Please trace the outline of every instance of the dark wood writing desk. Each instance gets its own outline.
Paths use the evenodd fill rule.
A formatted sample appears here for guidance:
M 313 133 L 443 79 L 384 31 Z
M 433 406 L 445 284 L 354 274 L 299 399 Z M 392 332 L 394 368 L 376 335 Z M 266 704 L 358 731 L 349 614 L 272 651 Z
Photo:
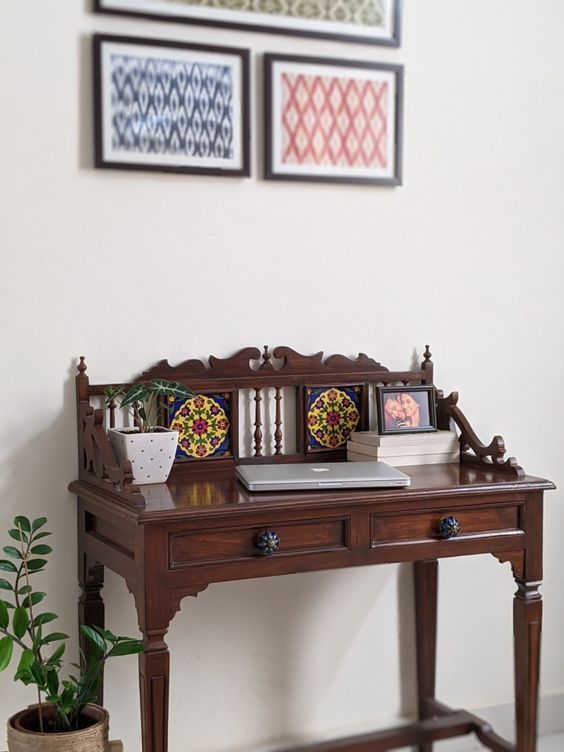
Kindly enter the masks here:
M 456 395 L 445 398 L 437 391 L 439 426 L 458 426 L 462 451 L 460 463 L 406 468 L 413 481 L 408 489 L 249 493 L 233 478 L 233 466 L 240 461 L 273 461 L 262 455 L 262 401 L 271 389 L 276 400 L 275 438 L 278 461 L 327 460 L 329 452 L 312 453 L 298 440 L 298 453 L 289 457 L 282 454 L 279 382 L 297 389 L 299 398 L 308 384 L 334 385 L 408 382 L 432 384 L 432 366 L 428 349 L 421 371 L 391 372 L 367 358 L 314 361 L 284 348 L 273 351 L 284 363 L 279 369 L 272 367 L 268 350 L 258 371 L 249 372 L 249 359 L 258 358 L 258 351 L 248 349 L 226 361 L 210 360 L 210 367 L 202 371 L 193 360 L 174 368 L 163 362 L 139 378 L 172 377 L 208 394 L 217 389 L 255 390 L 254 458 L 240 459 L 235 436 L 229 457 L 176 464 L 167 484 L 136 487 L 131 484 L 131 469 L 126 462 L 119 468 L 105 437 L 103 409 L 94 410 L 90 402 L 103 392 L 103 385 L 89 385 L 82 359 L 78 377 L 80 479 L 69 486 L 79 499 L 79 576 L 83 591 L 80 603 L 81 623 L 104 624 L 104 607 L 100 594 L 105 566 L 123 576 L 133 594 L 147 651 L 139 657 L 144 752 L 167 752 L 169 654 L 164 636 L 184 596 L 195 596 L 211 583 L 379 563 L 414 561 L 419 721 L 399 728 L 297 748 L 292 752 L 374 752 L 414 745 L 422 752 L 431 752 L 433 741 L 475 733 L 486 748 L 503 752 L 535 752 L 541 623 L 542 535 L 542 494 L 554 484 L 525 474 L 513 459 L 505 460 L 503 443 L 498 436 L 487 448 L 479 442 L 458 407 Z M 439 558 L 491 553 L 501 562 L 510 561 L 517 586 L 514 603 L 516 746 L 500 738 L 488 724 L 468 712 L 450 709 L 435 699 L 435 672 L 438 562 Z M 256 541 L 267 531 L 278 534 L 280 546 L 271 556 L 260 555 Z M 450 540 L 440 537 L 439 522 L 450 515 L 458 520 L 461 532 Z M 306 434 L 300 417 L 302 402 L 298 399 L 298 439 Z M 231 421 L 239 431 L 238 411 L 232 411 Z M 110 406 L 110 423 L 115 422 L 115 408 Z M 342 457 L 342 449 L 329 456 Z

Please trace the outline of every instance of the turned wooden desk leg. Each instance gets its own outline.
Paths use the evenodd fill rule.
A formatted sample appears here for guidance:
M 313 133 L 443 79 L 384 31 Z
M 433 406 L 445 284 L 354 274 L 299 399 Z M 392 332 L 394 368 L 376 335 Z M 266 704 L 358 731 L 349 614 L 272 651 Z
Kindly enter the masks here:
M 516 752 L 537 752 L 537 728 L 538 696 L 540 669 L 540 653 L 542 618 L 542 601 L 539 590 L 542 580 L 543 504 L 542 493 L 534 493 L 528 500 L 521 513 L 521 527 L 527 532 L 528 546 L 521 554 L 521 558 L 515 556 L 512 562 L 515 581 L 517 585 L 514 601 L 514 646 L 515 680 L 516 748 Z
M 540 582 L 522 582 L 517 580 L 518 587 L 514 601 L 514 634 L 515 670 L 516 728 L 516 752 L 535 752 L 537 747 L 537 721 L 542 613 L 542 600 L 538 589 Z
M 429 561 L 415 562 L 414 569 L 417 669 L 418 709 L 420 721 L 428 718 L 427 701 L 435 697 L 436 669 L 437 610 L 438 560 Z M 432 752 L 433 746 L 431 742 L 419 746 L 419 752 Z
M 168 648 L 164 640 L 166 630 L 144 632 L 145 646 L 145 652 L 139 655 L 139 669 L 143 752 L 167 752 L 168 742 L 169 683 L 170 658 Z
M 105 612 L 104 603 L 100 593 L 104 583 L 104 566 L 92 560 L 85 554 L 79 551 L 79 583 L 82 591 L 79 599 L 78 610 L 79 632 L 79 642 L 82 650 L 87 657 L 94 648 L 90 642 L 82 635 L 79 625 L 83 624 L 91 627 L 96 626 L 104 628 L 105 624 Z M 97 693 L 97 703 L 103 706 L 103 675 Z

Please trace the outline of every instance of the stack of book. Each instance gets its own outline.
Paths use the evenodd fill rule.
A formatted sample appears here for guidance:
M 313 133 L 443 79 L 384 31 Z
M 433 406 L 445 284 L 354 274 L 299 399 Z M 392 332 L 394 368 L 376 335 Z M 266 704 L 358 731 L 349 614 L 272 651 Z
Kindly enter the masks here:
M 351 461 L 362 461 L 379 460 L 395 467 L 415 465 L 451 463 L 459 461 L 459 444 L 457 435 L 454 431 L 446 430 L 440 430 L 435 432 L 427 433 L 381 435 L 372 431 L 365 431 L 353 432 L 347 444 L 347 459 Z

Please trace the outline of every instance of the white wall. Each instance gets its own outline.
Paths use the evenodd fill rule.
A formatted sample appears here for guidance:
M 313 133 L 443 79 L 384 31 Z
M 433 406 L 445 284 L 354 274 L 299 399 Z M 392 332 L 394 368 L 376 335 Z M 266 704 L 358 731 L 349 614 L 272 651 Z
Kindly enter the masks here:
M 559 0 L 406 0 L 403 48 L 396 50 L 94 16 L 87 0 L 2 0 L 0 11 L 0 215 L 2 266 L 0 477 L 2 529 L 17 512 L 49 515 L 56 551 L 44 584 L 66 631 L 75 629 L 75 502 L 65 489 L 76 473 L 73 377 L 76 356 L 85 353 L 94 381 L 125 379 L 158 359 L 227 354 L 243 345 L 287 344 L 301 351 L 368 352 L 392 368 L 408 368 L 414 350 L 432 344 L 438 385 L 461 390 L 462 405 L 485 440 L 498 431 L 529 471 L 562 482 L 563 347 L 564 133 L 564 4 Z M 89 39 L 94 30 L 253 47 L 254 89 L 260 91 L 260 52 L 297 52 L 406 63 L 405 185 L 397 190 L 93 171 Z M 172 652 L 171 752 L 266 749 L 278 740 L 380 725 L 413 708 L 413 631 L 408 568 L 381 567 L 212 586 L 196 600 L 186 599 L 169 632 Z M 480 706 L 508 702 L 512 693 L 511 598 L 514 589 L 509 570 L 490 557 L 443 562 L 439 695 L 454 705 Z M 562 508 L 560 491 L 547 496 L 543 696 L 564 692 Z M 127 752 L 139 750 L 135 659 L 124 659 L 109 671 L 107 698 L 114 736 L 125 739 Z M 123 632 L 136 631 L 133 601 L 122 583 L 110 573 L 105 591 L 109 626 Z M 0 715 L 3 719 L 34 697 L 5 674 L 0 677 Z M 258 156 L 260 103 L 255 106 L 254 129 Z

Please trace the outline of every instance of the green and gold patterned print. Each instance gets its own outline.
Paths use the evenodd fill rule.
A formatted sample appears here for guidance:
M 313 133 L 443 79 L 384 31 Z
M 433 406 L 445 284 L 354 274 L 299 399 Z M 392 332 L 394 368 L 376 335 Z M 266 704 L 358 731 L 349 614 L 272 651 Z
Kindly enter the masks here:
M 375 28 L 383 28 L 385 24 L 384 0 L 169 0 L 180 5 L 187 6 L 196 6 L 234 11 L 242 11 L 260 14 L 270 14 L 276 16 L 339 23 L 356 24 L 360 26 Z

